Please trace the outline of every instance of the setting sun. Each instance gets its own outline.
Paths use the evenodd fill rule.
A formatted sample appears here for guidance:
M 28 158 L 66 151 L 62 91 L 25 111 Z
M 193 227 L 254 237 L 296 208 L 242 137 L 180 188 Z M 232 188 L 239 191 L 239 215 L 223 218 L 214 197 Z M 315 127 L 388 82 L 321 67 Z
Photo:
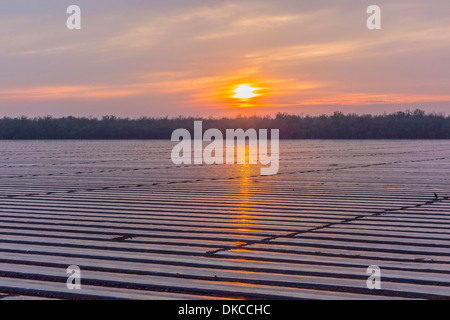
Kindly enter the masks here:
M 237 87 L 233 92 L 237 94 L 234 95 L 234 97 L 240 99 L 249 99 L 260 95 L 253 92 L 259 89 L 258 88 L 254 88 L 247 84 L 243 84 L 238 86 Z

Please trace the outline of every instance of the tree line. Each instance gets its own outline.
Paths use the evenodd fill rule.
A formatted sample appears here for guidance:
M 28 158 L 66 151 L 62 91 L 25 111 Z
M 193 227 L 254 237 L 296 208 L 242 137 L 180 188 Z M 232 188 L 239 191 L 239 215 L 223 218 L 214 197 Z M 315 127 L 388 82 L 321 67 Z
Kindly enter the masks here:
M 336 111 L 333 115 L 309 116 L 292 115 L 284 113 L 279 113 L 274 116 L 240 116 L 232 118 L 204 118 L 184 117 L 170 118 L 166 117 L 160 118 L 143 117 L 138 119 L 118 118 L 111 116 L 105 116 L 101 119 L 82 117 L 72 117 L 54 118 L 50 116 L 35 118 L 20 117 L 16 118 L 3 117 L 0 121 L 0 139 L 170 139 L 173 131 L 180 128 L 184 128 L 193 132 L 194 120 L 203 120 L 203 129 L 216 128 L 225 133 L 225 129 L 279 129 L 281 139 L 450 139 L 450 116 L 439 114 L 427 114 L 421 110 L 415 110 L 379 115 L 367 115 L 345 114 Z

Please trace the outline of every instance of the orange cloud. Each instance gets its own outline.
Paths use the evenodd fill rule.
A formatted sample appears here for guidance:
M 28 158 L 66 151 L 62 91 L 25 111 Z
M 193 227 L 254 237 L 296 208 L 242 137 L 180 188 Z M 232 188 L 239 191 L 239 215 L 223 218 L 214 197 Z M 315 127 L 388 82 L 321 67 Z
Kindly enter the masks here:
M 122 89 L 99 86 L 40 86 L 38 87 L 5 89 L 0 91 L 0 100 L 7 101 L 33 101 L 52 100 L 75 99 L 89 99 L 93 100 L 106 99 L 130 96 L 136 94 L 136 91 L 129 89 Z

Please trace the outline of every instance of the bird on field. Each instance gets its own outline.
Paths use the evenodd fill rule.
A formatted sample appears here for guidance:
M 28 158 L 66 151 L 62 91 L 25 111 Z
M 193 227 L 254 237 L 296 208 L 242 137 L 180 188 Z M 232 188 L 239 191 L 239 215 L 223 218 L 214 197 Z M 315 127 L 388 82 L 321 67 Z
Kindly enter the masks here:
M 434 193 L 435 199 L 439 199 L 439 195 L 438 197 L 437 193 Z

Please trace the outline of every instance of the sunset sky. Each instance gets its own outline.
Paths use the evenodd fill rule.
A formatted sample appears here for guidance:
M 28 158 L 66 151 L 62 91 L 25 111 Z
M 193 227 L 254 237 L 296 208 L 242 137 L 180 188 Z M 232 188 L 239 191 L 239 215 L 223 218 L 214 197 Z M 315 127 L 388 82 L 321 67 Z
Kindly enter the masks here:
M 96 116 L 113 115 L 122 117 L 195 115 L 206 116 L 288 113 L 314 115 L 334 112 L 379 113 L 418 108 L 450 114 L 450 2 L 446 0 L 374 0 L 305 1 L 301 0 L 240 1 L 190 0 L 94 0 L 0 0 L 0 116 Z M 82 30 L 69 31 L 66 27 L 66 8 L 74 3 L 82 9 Z M 368 30 L 366 9 L 373 3 L 382 8 L 382 30 Z M 243 99 L 249 93 L 251 98 Z

